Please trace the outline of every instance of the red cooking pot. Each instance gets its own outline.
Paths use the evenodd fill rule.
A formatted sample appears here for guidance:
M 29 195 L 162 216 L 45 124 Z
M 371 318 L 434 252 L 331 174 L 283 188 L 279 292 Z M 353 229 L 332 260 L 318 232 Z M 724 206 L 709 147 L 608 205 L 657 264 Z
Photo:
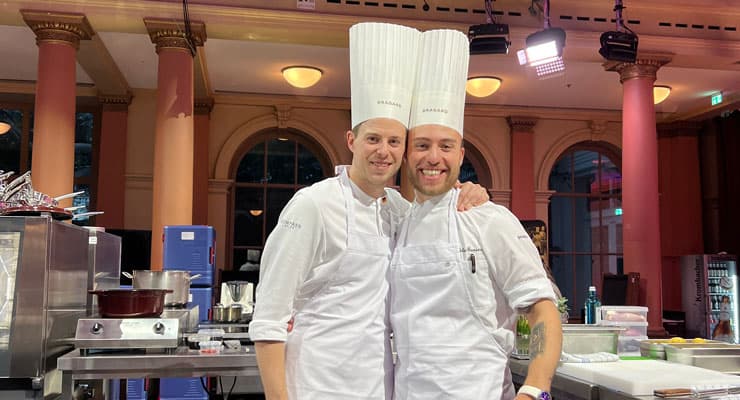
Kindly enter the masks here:
M 89 293 L 94 294 L 98 296 L 98 312 L 103 317 L 119 318 L 132 317 L 153 317 L 158 316 L 164 311 L 164 298 L 167 293 L 172 293 L 172 290 L 164 289 L 111 289 L 109 290 L 89 290 Z

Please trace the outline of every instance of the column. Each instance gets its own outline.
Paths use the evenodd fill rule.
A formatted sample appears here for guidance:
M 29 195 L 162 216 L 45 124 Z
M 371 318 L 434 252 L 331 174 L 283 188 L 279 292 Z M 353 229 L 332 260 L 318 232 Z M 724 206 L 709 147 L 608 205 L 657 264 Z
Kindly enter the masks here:
M 113 229 L 124 229 L 125 191 L 125 182 L 128 109 L 132 96 L 130 94 L 122 96 L 100 96 L 98 100 L 102 105 L 101 132 L 99 145 L 97 195 L 97 209 L 104 211 L 105 213 L 96 217 L 96 223 L 100 226 Z
M 511 190 L 511 211 L 521 220 L 529 220 L 536 219 L 536 212 L 534 160 L 534 147 L 533 128 L 537 122 L 537 118 L 511 116 L 506 118 L 511 130 L 510 178 Z
M 210 113 L 213 107 L 213 98 L 205 98 L 203 99 L 196 99 L 194 106 L 195 117 L 194 126 L 194 158 L 193 163 L 194 167 L 193 180 L 193 206 L 192 223 L 195 225 L 208 225 L 208 189 L 209 169 L 208 165 L 209 143 Z
M 663 305 L 665 309 L 678 310 L 682 309 L 681 288 L 681 275 L 674 272 L 680 270 L 680 255 L 699 254 L 704 252 L 702 205 L 701 174 L 702 167 L 699 156 L 699 137 L 701 133 L 702 123 L 690 121 L 681 121 L 671 123 L 658 125 L 659 167 L 661 237 L 661 248 L 663 279 Z
M 660 238 L 660 213 L 658 191 L 658 148 L 655 113 L 653 101 L 653 84 L 656 78 L 657 69 L 670 60 L 663 57 L 642 57 L 635 63 L 606 63 L 606 70 L 618 72 L 623 86 L 622 144 L 622 189 L 624 273 L 637 272 L 641 275 L 640 290 L 640 303 L 649 307 L 648 320 L 648 335 L 653 336 L 665 336 L 665 331 L 662 325 L 662 272 Z
M 191 23 L 192 42 L 187 41 L 183 21 L 151 19 L 145 17 L 144 22 L 158 55 L 158 76 L 155 127 L 153 180 L 151 270 L 161 270 L 163 258 L 163 243 L 161 239 L 164 225 L 191 225 L 193 216 L 194 110 L 194 68 L 191 47 L 202 46 L 205 40 L 205 26 L 201 23 Z
M 85 16 L 81 14 L 68 14 L 30 10 L 21 10 L 23 19 L 36 35 L 36 42 L 39 49 L 38 71 L 34 110 L 34 137 L 31 169 L 34 188 L 53 197 L 72 192 L 74 187 L 75 127 L 76 93 L 76 55 L 80 40 L 89 40 L 94 32 Z M 61 207 L 72 206 L 72 199 L 66 199 L 60 202 Z
M 213 226 L 218 235 L 216 242 L 216 266 L 218 270 L 231 269 L 233 254 L 227 254 L 226 249 L 230 246 L 226 243 L 232 243 L 230 224 L 233 207 L 232 201 L 235 182 L 234 180 L 221 180 L 213 179 L 209 181 L 208 221 L 208 225 Z M 223 234 L 218 234 L 218 232 L 223 232 Z

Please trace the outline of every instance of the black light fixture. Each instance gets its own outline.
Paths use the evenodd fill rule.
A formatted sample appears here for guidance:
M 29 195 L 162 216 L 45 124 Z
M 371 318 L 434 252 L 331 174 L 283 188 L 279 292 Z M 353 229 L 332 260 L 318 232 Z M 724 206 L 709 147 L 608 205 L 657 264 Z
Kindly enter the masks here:
M 487 24 L 474 25 L 469 27 L 468 36 L 470 40 L 470 55 L 491 54 L 508 54 L 508 50 L 510 43 L 508 36 L 510 27 L 506 24 L 498 24 L 493 14 L 492 0 L 484 0 L 484 2 L 487 18 Z
M 621 0 L 615 0 L 615 5 L 614 10 L 616 14 L 616 31 L 605 32 L 601 35 L 600 40 L 601 47 L 598 53 L 607 60 L 634 63 L 637 57 L 638 43 L 638 38 L 636 34 L 623 24 L 622 15 L 622 11 L 624 7 Z
M 560 28 L 553 28 L 550 26 L 549 7 L 549 0 L 544 0 L 544 7 L 543 11 L 544 19 L 544 29 L 528 36 L 525 41 L 526 48 L 517 52 L 517 54 L 520 65 L 528 65 L 534 68 L 539 78 L 547 78 L 555 76 L 561 72 L 564 71 L 565 67 L 562 56 L 565 45 L 566 34 L 564 30 Z

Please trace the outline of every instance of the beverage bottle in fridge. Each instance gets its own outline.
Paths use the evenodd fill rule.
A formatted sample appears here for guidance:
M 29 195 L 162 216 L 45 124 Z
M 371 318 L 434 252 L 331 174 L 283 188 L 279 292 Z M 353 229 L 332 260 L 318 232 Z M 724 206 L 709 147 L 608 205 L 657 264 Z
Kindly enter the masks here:
M 595 286 L 590 286 L 588 296 L 585 302 L 585 324 L 599 324 L 601 317 L 601 304 L 596 294 L 596 290 Z

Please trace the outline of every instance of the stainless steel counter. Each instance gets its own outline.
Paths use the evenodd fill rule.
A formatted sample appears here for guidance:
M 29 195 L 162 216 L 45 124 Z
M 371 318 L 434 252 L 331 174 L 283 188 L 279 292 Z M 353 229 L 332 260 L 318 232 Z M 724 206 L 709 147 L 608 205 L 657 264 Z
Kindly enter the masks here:
M 551 390 L 553 398 L 560 400 L 651 400 L 660 398 L 650 396 L 634 396 L 607 388 L 599 386 L 598 383 L 583 381 L 567 375 L 561 374 L 556 371 L 556 373 L 552 381 Z M 512 374 L 513 382 L 518 386 L 522 385 L 526 376 L 529 363 L 529 360 L 521 360 L 510 358 L 509 364 Z
M 57 363 L 58 368 L 62 373 L 62 393 L 64 399 L 71 399 L 75 388 L 75 380 L 90 380 L 144 378 L 221 376 L 255 376 L 259 375 L 253 346 L 244 346 L 239 350 L 225 350 L 217 354 L 201 354 L 196 350 L 191 350 L 185 347 L 180 347 L 172 354 L 137 354 L 115 353 L 81 356 L 79 350 L 75 350 L 58 358 Z

